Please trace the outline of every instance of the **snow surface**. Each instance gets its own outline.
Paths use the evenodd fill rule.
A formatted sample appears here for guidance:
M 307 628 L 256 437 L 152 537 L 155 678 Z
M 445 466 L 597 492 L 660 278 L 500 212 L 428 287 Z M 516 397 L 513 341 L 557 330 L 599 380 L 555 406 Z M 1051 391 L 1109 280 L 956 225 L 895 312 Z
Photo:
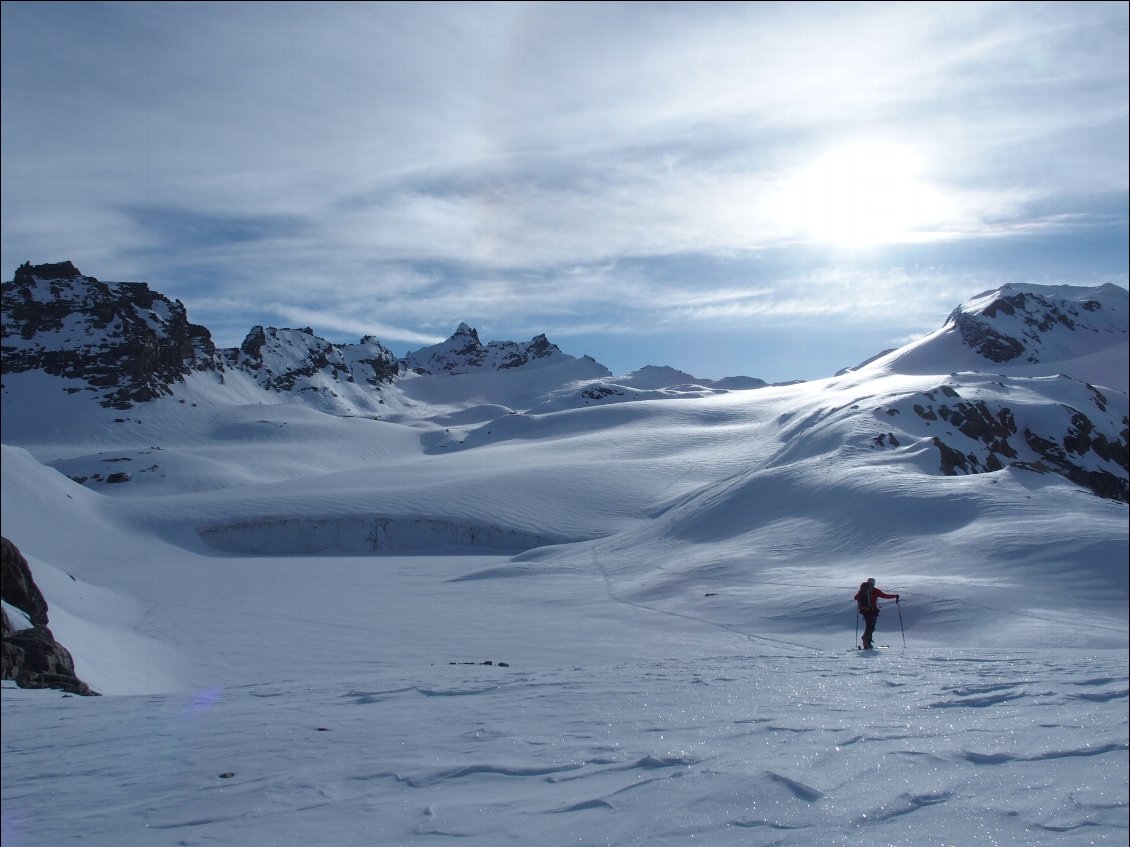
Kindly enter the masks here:
M 522 407 L 538 395 L 529 375 L 465 376 L 411 379 L 384 419 L 334 417 L 294 403 L 234 402 L 257 394 L 239 383 L 221 400 L 203 379 L 126 413 L 99 409 L 33 373 L 5 377 L 6 390 L 51 413 L 37 430 L 24 418 L 4 426 L 2 532 L 23 551 L 48 602 L 52 632 L 74 654 L 77 674 L 105 697 L 3 688 L 3 845 L 12 845 L 539 845 L 718 844 L 765 845 L 1127 845 L 1128 837 L 1127 505 L 1094 496 L 1057 475 L 1016 468 L 968 476 L 942 477 L 927 421 L 898 412 L 945 382 L 970 398 L 1004 400 L 1033 432 L 1062 428 L 1062 405 L 1086 406 L 1098 384 L 1114 419 L 1127 415 L 1126 386 L 1115 372 L 955 373 L 920 345 L 900 372 L 898 354 L 834 379 L 748 391 L 643 393 L 630 402 Z M 878 640 L 890 649 L 861 654 L 852 594 L 868 575 L 901 600 L 884 604 Z M 897 427 L 899 446 L 877 446 L 874 435 Z M 128 468 L 130 483 L 110 484 L 103 477 Z

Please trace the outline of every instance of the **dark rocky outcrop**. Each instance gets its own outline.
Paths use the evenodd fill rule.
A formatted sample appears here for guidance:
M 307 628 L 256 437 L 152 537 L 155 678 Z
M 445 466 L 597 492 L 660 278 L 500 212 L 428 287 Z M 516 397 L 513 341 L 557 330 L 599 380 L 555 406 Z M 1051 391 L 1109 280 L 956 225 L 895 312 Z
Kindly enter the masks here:
M 69 262 L 20 266 L 11 283 L 3 283 L 3 375 L 35 370 L 77 381 L 71 390 L 92 392 L 104 407 L 122 409 L 172 393 L 172 387 L 194 371 L 222 371 L 222 364 L 207 328 L 188 322 L 185 307 L 139 282 L 106 283 L 83 275 Z
M 1126 418 L 1104 433 L 1083 410 L 1063 405 L 1058 408 L 1066 423 L 1062 431 L 1037 434 L 1029 427 L 1020 427 L 1016 420 L 1017 411 L 997 401 L 964 399 L 953 386 L 943 385 L 931 391 L 916 395 L 913 411 L 926 425 L 945 424 L 952 433 L 969 439 L 974 448 L 963 453 L 935 434 L 932 440 L 940 455 L 940 471 L 946 475 L 971 474 L 997 471 L 1009 465 L 1058 474 L 1104 498 L 1125 502 L 1130 498 L 1127 477 L 1130 472 L 1130 427 Z M 1107 399 L 1092 386 L 1084 386 L 1099 413 L 1107 409 Z M 1096 459 L 1121 469 L 1121 474 L 1104 468 Z M 1048 427 L 1055 416 L 1044 415 Z M 877 436 L 873 442 L 882 447 L 883 439 Z
M 1019 357 L 1025 350 L 1024 344 L 1017 339 L 999 332 L 978 317 L 964 312 L 957 311 L 952 314 L 950 319 L 955 323 L 966 345 L 990 361 L 996 363 L 1004 363 L 1012 361 Z
M 48 605 L 36 584 L 26 560 L 15 545 L 8 538 L 0 538 L 0 595 L 6 603 L 26 614 L 33 626 L 15 630 L 5 611 L 0 610 L 0 678 L 14 680 L 20 687 L 60 689 L 73 694 L 96 695 L 88 685 L 76 677 L 72 656 L 66 648 L 57 643 L 48 626 Z
M 1060 301 L 1028 291 L 1019 291 L 1004 285 L 992 301 L 975 311 L 969 311 L 963 305 L 950 314 L 949 320 L 959 331 L 965 345 L 993 363 L 1041 363 L 1056 358 L 1048 349 L 1048 340 L 1056 331 L 1072 333 L 1097 332 L 1102 323 L 1093 323 L 1094 316 L 1104 309 L 1099 302 L 1092 300 L 1077 302 Z M 1105 332 L 1116 332 L 1112 326 L 1106 326 Z M 1123 326 L 1118 333 L 1124 336 L 1126 331 Z

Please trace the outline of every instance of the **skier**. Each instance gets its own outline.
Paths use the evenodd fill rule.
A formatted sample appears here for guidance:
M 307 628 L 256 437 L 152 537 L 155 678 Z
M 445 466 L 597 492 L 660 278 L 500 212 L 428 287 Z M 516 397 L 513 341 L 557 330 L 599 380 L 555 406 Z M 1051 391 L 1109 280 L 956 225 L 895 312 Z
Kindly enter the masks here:
M 854 598 L 857 603 L 859 614 L 863 616 L 866 624 L 862 639 L 863 649 L 872 649 L 872 641 L 875 628 L 880 611 L 877 601 L 878 598 L 899 600 L 899 595 L 886 593 L 876 587 L 873 577 L 862 583 Z

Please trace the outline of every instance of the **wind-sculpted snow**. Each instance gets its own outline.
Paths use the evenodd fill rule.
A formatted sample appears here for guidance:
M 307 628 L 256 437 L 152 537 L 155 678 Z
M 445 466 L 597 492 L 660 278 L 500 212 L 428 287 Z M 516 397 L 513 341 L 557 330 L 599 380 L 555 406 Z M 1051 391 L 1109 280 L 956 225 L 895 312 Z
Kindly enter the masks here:
M 554 663 L 506 669 L 444 665 L 362 670 L 350 681 L 280 681 L 221 689 L 204 698 L 100 698 L 95 702 L 4 698 L 5 844 L 110 846 L 142 838 L 150 844 L 441 844 L 456 838 L 467 845 L 700 843 L 796 845 L 925 844 L 943 833 L 947 843 L 1019 846 L 1123 844 L 1127 835 L 1125 654 L 1077 656 L 1067 651 L 990 653 L 967 651 L 893 653 L 876 662 L 846 654 L 757 652 L 569 666 Z M 1005 686 L 1018 695 L 971 705 L 959 686 Z M 1082 685 L 1111 692 L 1111 702 L 1081 704 L 1072 695 Z M 50 735 L 32 732 L 45 716 L 53 722 Z

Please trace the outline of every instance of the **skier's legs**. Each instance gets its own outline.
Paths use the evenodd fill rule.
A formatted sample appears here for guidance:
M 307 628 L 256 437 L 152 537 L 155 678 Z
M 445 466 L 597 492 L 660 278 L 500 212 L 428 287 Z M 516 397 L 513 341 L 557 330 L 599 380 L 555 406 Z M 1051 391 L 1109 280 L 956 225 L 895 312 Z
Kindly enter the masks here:
M 863 614 L 866 624 L 862 639 L 862 644 L 865 649 L 870 649 L 872 645 L 873 634 L 876 626 L 878 616 L 877 612 Z

